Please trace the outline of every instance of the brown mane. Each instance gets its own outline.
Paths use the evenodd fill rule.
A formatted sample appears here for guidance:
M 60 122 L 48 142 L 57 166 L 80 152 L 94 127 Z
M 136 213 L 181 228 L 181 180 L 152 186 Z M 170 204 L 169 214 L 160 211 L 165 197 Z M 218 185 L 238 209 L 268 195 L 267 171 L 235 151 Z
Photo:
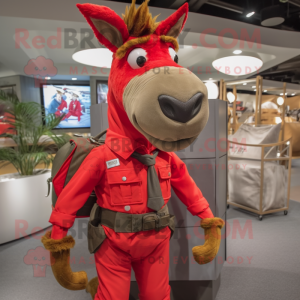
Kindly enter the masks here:
M 125 14 L 123 14 L 123 19 L 128 29 L 129 35 L 135 37 L 139 37 L 152 34 L 155 30 L 159 23 L 160 22 L 155 22 L 158 16 L 152 17 L 152 15 L 149 11 L 148 4 L 149 0 L 144 1 L 136 10 L 135 4 L 136 0 L 132 0 L 130 7 L 126 6 Z
M 129 35 L 136 38 L 128 41 L 118 48 L 116 55 L 119 59 L 123 58 L 128 50 L 132 47 L 136 45 L 148 42 L 151 34 L 153 34 L 157 27 L 160 22 L 155 22 L 158 16 L 152 17 L 152 14 L 149 12 L 148 3 L 151 0 L 145 0 L 136 10 L 135 4 L 136 0 L 132 0 L 132 3 L 129 8 L 126 5 L 125 16 L 123 13 L 123 19 L 128 29 Z M 177 52 L 179 48 L 178 43 L 176 39 L 170 36 L 166 36 L 162 35 L 164 36 L 160 36 L 160 40 L 164 42 L 168 42 L 173 43 L 175 51 Z

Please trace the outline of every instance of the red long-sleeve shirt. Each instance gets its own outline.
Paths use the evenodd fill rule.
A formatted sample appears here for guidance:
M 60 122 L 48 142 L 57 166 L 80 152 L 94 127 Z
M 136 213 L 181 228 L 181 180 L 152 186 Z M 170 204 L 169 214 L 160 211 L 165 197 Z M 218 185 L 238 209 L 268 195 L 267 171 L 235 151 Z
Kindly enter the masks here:
M 76 212 L 81 208 L 92 191 L 94 190 L 97 196 L 97 202 L 99 206 L 112 210 L 125 213 L 138 214 L 146 213 L 152 211 L 147 206 L 147 167 L 135 159 L 130 156 L 135 150 L 139 151 L 141 154 L 152 153 L 155 148 L 147 149 L 144 147 L 130 147 L 127 138 L 110 131 L 108 131 L 105 145 L 93 149 L 83 162 L 78 170 L 71 180 L 61 193 L 58 198 L 55 208 L 52 213 L 49 221 L 53 224 L 52 238 L 59 239 L 65 236 L 68 230 L 73 224 L 76 216 Z M 181 201 L 185 204 L 192 215 L 196 215 L 202 218 L 212 218 L 213 216 L 208 203 L 197 186 L 189 174 L 185 164 L 181 161 L 175 153 L 160 151 L 156 159 L 155 167 L 158 175 L 163 197 L 166 204 L 171 196 L 171 186 Z
M 61 111 L 65 108 L 67 108 L 67 102 L 66 101 L 62 99 L 61 103 L 60 104 L 57 109 L 57 111 Z
M 74 114 L 78 114 L 82 115 L 81 110 L 81 106 L 80 102 L 76 100 L 72 100 L 69 105 L 69 113 Z

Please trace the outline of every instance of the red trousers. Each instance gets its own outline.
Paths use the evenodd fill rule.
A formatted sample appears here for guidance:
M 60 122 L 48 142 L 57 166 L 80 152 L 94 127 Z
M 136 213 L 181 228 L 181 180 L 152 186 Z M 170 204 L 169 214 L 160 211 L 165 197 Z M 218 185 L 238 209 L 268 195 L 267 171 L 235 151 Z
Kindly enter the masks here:
M 70 116 L 74 116 L 78 117 L 78 121 L 80 121 L 81 113 L 79 112 L 69 112 L 64 116 L 63 120 L 70 117 Z
M 63 114 L 59 111 L 56 111 L 55 114 L 56 117 L 59 117 Z
M 99 249 L 95 254 L 95 260 L 99 282 L 98 290 L 94 300 L 128 300 L 130 290 L 131 266 L 134 270 L 140 293 L 139 300 L 170 300 L 169 272 L 169 242 L 171 230 L 167 227 L 158 232 L 152 230 L 147 232 L 131 233 L 116 233 L 112 230 L 103 226 L 105 230 L 107 237 Z

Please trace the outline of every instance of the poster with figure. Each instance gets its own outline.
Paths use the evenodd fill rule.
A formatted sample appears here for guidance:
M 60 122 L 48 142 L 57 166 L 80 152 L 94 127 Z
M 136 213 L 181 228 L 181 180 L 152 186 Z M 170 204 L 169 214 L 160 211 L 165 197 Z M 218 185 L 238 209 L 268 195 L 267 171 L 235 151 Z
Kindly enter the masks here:
M 78 128 L 90 128 L 90 105 L 91 107 L 90 86 L 54 85 L 43 85 L 43 99 L 46 115 L 51 114 L 57 117 L 63 117 L 60 123 L 56 128 L 63 128 L 67 129 Z

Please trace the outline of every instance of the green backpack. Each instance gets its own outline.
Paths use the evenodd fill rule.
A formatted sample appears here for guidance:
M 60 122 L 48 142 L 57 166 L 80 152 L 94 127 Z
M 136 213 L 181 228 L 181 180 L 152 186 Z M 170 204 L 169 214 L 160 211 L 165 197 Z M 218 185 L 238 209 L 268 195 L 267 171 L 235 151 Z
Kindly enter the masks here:
M 101 138 L 106 134 L 106 130 L 93 137 L 85 138 L 79 135 L 75 135 L 74 139 L 72 139 L 62 147 L 58 151 L 53 161 L 51 175 L 51 177 L 47 179 L 48 189 L 48 194 L 45 196 L 48 197 L 50 193 L 50 184 L 52 181 L 52 206 L 55 207 L 57 199 L 64 188 L 66 186 L 77 171 L 84 160 L 91 151 L 91 150 L 104 144 L 105 142 L 105 138 Z M 82 208 L 78 210 L 76 216 L 81 217 L 89 217 L 93 206 L 97 199 L 95 192 L 93 191 L 86 201 Z

